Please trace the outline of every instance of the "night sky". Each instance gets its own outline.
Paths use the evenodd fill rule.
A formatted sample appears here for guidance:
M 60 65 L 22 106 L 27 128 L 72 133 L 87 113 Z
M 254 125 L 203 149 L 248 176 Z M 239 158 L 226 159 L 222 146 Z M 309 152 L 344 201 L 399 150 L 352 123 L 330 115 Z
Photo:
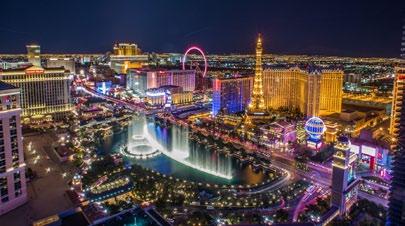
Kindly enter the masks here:
M 279 54 L 311 54 L 353 56 L 376 56 L 395 57 L 399 56 L 401 37 L 401 28 L 405 10 L 405 0 L 243 0 L 107 0 L 5 0 L 0 3 L 0 53 L 24 53 L 26 44 L 34 42 L 40 44 L 43 53 L 104 53 L 111 50 L 114 42 L 121 41 L 136 42 L 142 50 L 149 52 L 182 52 L 189 46 L 193 44 L 199 45 L 209 53 L 253 53 L 255 37 L 259 31 L 263 34 L 265 52 Z

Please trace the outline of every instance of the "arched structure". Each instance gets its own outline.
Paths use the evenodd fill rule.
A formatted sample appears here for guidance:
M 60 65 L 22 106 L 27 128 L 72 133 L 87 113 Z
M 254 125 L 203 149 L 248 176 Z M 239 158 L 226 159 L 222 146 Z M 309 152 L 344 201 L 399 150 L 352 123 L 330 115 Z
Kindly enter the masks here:
M 206 57 L 204 53 L 201 48 L 194 46 L 193 46 L 186 50 L 186 51 L 182 59 L 182 69 L 185 70 L 185 64 L 187 57 L 188 53 L 194 50 L 199 52 L 202 56 L 204 61 L 204 66 L 203 77 L 205 77 L 207 72 L 207 66 L 208 66 Z

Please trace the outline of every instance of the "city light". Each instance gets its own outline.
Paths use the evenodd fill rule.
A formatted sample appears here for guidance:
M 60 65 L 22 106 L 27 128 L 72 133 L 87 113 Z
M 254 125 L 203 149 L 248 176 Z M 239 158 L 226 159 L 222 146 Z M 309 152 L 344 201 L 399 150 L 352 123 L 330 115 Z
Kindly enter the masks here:
M 294 7 L 287 7 L 291 3 L 232 1 L 232 10 L 222 10 L 230 5 L 222 2 L 191 2 L 149 3 L 138 4 L 130 1 L 118 5 L 83 1 L 79 8 L 92 9 L 90 14 L 71 9 L 67 1 L 47 2 L 47 7 L 32 2 L 8 1 L 1 5 L 4 10 L 0 15 L 10 29 L 2 29 L 0 63 L 0 215 L 2 225 L 72 225 L 120 225 L 286 225 L 290 224 L 317 225 L 405 225 L 404 184 L 405 176 L 400 172 L 405 163 L 405 120 L 403 104 L 405 95 L 405 60 L 397 56 L 398 46 L 404 45 L 397 34 L 401 8 L 396 2 L 373 4 L 340 1 L 331 8 L 345 15 L 333 13 L 325 4 L 294 2 Z M 49 17 L 51 9 L 58 8 L 58 18 Z M 356 21 L 362 21 L 363 28 L 373 27 L 366 31 L 356 26 Z M 67 24 L 74 25 L 76 32 L 71 33 Z M 281 20 L 279 15 L 287 15 L 290 20 Z M 114 23 L 122 29 L 108 29 Z M 122 34 L 123 29 L 137 31 Z M 110 18 L 101 12 L 112 12 Z M 386 43 L 396 38 L 398 43 Z M 378 12 L 378 21 L 374 14 L 369 12 Z M 49 20 L 54 26 L 45 26 Z M 359 8 L 368 13 L 358 13 Z M 306 13 L 296 14 L 297 9 Z M 25 46 L 25 52 L 19 52 Z

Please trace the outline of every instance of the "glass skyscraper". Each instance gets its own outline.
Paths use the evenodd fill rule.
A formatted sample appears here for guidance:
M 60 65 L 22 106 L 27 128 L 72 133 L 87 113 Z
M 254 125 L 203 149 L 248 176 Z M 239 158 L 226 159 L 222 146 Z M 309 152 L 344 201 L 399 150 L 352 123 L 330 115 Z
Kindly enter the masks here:
M 212 113 L 213 115 L 217 115 L 221 111 L 227 114 L 232 114 L 244 111 L 249 104 L 252 90 L 253 86 L 253 77 L 234 77 L 230 78 L 217 78 L 213 80 Z

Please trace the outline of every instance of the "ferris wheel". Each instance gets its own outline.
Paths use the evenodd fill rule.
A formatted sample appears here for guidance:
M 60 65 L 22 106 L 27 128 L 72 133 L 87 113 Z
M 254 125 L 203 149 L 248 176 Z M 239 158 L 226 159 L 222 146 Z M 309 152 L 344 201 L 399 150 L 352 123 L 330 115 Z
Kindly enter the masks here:
M 187 60 L 187 56 L 191 51 L 195 51 L 199 52 L 202 56 L 204 61 L 204 68 L 202 76 L 205 77 L 207 72 L 207 66 L 208 66 L 206 57 L 204 53 L 201 48 L 194 46 L 193 46 L 186 50 L 186 51 L 182 59 L 182 68 L 183 70 L 187 69 L 184 67 L 186 66 L 185 64 Z

